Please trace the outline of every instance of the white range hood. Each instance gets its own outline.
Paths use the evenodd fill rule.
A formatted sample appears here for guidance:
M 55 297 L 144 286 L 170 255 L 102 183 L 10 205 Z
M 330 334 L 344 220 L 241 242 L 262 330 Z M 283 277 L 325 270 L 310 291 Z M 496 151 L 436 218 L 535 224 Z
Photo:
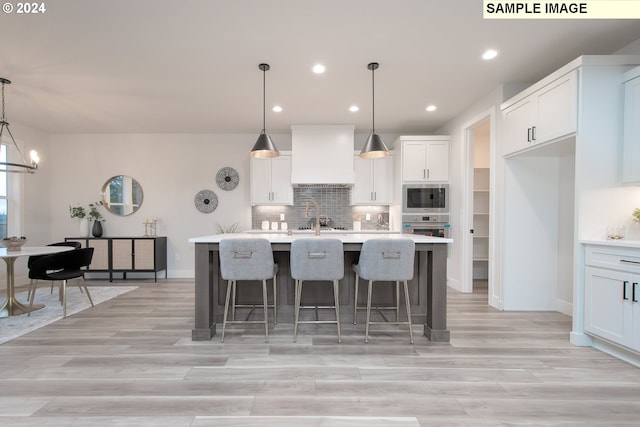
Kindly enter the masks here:
M 304 185 L 353 185 L 355 181 L 354 162 L 354 125 L 292 125 L 292 171 L 291 178 L 293 186 Z

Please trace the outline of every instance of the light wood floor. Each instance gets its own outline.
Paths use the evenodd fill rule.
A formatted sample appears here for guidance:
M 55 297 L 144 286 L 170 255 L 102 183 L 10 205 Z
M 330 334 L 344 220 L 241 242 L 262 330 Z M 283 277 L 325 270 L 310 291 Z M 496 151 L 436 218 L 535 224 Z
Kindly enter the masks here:
M 639 425 L 640 419 L 640 370 L 593 349 L 573 347 L 568 341 L 571 320 L 563 314 L 544 312 L 500 312 L 486 306 L 486 288 L 470 295 L 449 291 L 450 344 L 431 344 L 422 334 L 422 325 L 415 325 L 416 343 L 409 346 L 407 329 L 390 327 L 372 334 L 368 345 L 363 343 L 364 325 L 343 324 L 343 344 L 336 344 L 334 325 L 304 325 L 295 344 L 291 343 L 292 325 L 279 323 L 271 332 L 271 342 L 265 345 L 261 326 L 233 326 L 222 345 L 217 336 L 212 342 L 192 342 L 190 338 L 193 325 L 193 282 L 161 281 L 157 284 L 129 281 L 141 287 L 129 293 L 0 346 L 0 426 L 197 426 L 379 426 L 486 425 Z

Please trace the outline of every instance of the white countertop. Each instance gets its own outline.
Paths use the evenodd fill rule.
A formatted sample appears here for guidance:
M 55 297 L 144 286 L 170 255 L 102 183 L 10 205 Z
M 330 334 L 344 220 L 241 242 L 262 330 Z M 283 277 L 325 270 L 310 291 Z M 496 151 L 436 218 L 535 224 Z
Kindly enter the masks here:
M 397 239 L 408 238 L 412 239 L 417 243 L 452 243 L 454 239 L 408 234 L 403 234 L 391 232 L 383 233 L 364 233 L 342 232 L 335 230 L 332 232 L 321 232 L 321 236 L 317 237 L 312 233 L 302 233 L 294 232 L 292 236 L 288 236 L 285 232 L 260 234 L 259 237 L 268 239 L 272 243 L 291 243 L 293 240 L 303 238 L 336 238 L 340 240 L 344 243 L 362 243 L 367 240 L 380 238 Z M 229 234 L 219 234 L 197 237 L 193 237 L 189 239 L 189 243 L 219 243 L 222 239 L 229 238 L 256 238 L 256 233 L 231 233 Z
M 600 245 L 616 247 L 623 247 L 640 248 L 640 240 L 634 240 L 621 239 L 617 240 L 581 240 L 580 243 L 583 244 Z
M 321 234 L 399 234 L 399 231 L 383 230 L 362 230 L 358 231 L 350 230 L 326 229 L 321 229 Z M 253 229 L 244 231 L 244 233 L 251 234 L 287 234 L 289 230 L 270 230 Z M 301 230 L 297 229 L 293 229 L 292 232 L 294 235 L 303 234 L 313 234 L 316 232 L 312 229 L 307 229 Z

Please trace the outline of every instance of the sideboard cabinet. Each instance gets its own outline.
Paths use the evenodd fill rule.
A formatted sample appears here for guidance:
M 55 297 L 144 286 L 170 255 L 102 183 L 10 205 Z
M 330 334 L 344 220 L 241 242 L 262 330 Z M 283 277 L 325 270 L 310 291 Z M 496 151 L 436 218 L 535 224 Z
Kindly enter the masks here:
M 164 270 L 166 279 L 167 263 L 167 237 L 113 237 L 103 238 L 81 237 L 69 237 L 64 240 L 78 242 L 84 247 L 94 247 L 94 253 L 92 262 L 86 272 L 100 272 L 109 274 L 109 280 L 113 282 L 113 273 L 121 273 L 126 280 L 126 274 L 131 272 L 140 273 L 154 273 L 154 278 L 157 282 L 157 273 Z

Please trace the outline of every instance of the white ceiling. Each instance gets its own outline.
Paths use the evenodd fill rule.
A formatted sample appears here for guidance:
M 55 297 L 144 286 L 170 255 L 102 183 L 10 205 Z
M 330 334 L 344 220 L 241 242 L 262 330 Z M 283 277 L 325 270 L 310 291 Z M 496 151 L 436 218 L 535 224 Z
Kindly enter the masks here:
M 257 64 L 268 61 L 272 68 L 267 73 L 267 107 L 279 104 L 285 109 L 280 114 L 267 110 L 267 130 L 272 133 L 289 132 L 290 124 L 315 123 L 354 123 L 359 133 L 371 129 L 371 72 L 366 69 L 370 61 L 381 63 L 376 75 L 376 129 L 382 133 L 430 133 L 504 82 L 533 82 L 582 54 L 608 54 L 640 38 L 639 21 L 575 20 L 483 20 L 481 0 L 225 0 L 103 0 L 59 0 L 46 2 L 46 13 L 38 15 L 0 14 L 0 76 L 14 81 L 6 90 L 7 119 L 53 133 L 258 133 L 262 126 L 262 75 Z M 486 48 L 498 48 L 500 56 L 490 63 L 479 58 Z M 313 75 L 310 68 L 319 61 L 328 67 L 325 75 Z M 352 103 L 362 107 L 357 114 L 347 111 Z M 433 102 L 439 109 L 427 114 L 425 107 Z

